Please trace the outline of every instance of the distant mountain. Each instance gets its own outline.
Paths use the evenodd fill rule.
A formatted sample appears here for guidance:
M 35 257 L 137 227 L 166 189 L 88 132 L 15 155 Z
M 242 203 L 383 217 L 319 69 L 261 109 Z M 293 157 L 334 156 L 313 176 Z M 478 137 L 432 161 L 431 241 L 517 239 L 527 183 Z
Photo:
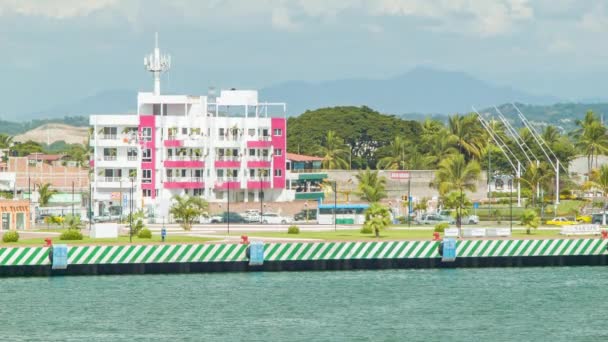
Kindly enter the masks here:
M 25 119 L 54 118 L 68 116 L 78 116 L 82 115 L 87 116 L 91 114 L 109 114 L 132 113 L 136 112 L 137 102 L 137 92 L 133 90 L 128 90 L 119 89 L 115 90 L 109 90 L 97 93 L 91 96 L 86 97 L 75 102 L 56 106 L 41 111 L 25 114 L 20 118 Z
M 550 104 L 560 102 L 560 98 L 534 95 L 508 87 L 494 85 L 477 79 L 465 73 L 441 70 L 424 67 L 419 67 L 399 76 L 386 79 L 349 79 L 311 83 L 300 81 L 294 81 L 277 84 L 260 90 L 261 101 L 287 102 L 288 116 L 298 115 L 309 109 L 313 109 L 343 105 L 354 106 L 365 105 L 381 112 L 399 115 L 406 113 L 423 113 L 446 114 L 458 112 L 469 112 L 472 105 L 478 108 L 485 108 L 496 104 L 516 102 L 538 105 Z M 127 113 L 135 112 L 137 91 L 133 90 L 107 90 L 71 103 L 24 115 L 19 115 L 19 119 L 52 118 L 77 115 Z
M 532 95 L 509 87 L 498 86 L 476 79 L 465 73 L 419 67 L 394 78 L 374 80 L 368 79 L 356 79 L 329 81 L 318 83 L 310 83 L 299 81 L 287 82 L 264 88 L 260 91 L 262 100 L 286 102 L 288 107 L 288 115 L 298 115 L 306 110 L 341 105 L 366 105 L 381 112 L 399 114 L 411 112 L 424 113 L 438 113 L 447 114 L 457 112 L 469 112 L 472 106 L 479 108 L 513 101 L 532 104 L 547 104 L 559 102 L 557 97 Z

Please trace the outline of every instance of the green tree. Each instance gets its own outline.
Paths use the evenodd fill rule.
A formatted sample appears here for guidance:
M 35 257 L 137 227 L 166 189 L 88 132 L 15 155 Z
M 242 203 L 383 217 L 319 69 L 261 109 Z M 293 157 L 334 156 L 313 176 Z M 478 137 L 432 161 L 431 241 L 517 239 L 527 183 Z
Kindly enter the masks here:
M 9 148 L 12 146 L 13 141 L 13 137 L 7 134 L 1 133 L 0 136 L 0 149 L 4 149 Z
M 590 175 L 593 165 L 594 159 L 596 159 L 596 168 L 597 166 L 597 155 L 606 153 L 608 150 L 608 139 L 605 126 L 601 122 L 597 116 L 592 110 L 587 111 L 583 120 L 575 120 L 578 128 L 571 132 L 572 137 L 574 138 L 577 149 L 587 157 L 588 174 Z
M 530 209 L 526 209 L 523 213 L 521 217 L 521 224 L 526 227 L 526 232 L 527 234 L 531 234 L 531 228 L 537 229 L 540 224 L 540 218 L 536 212 L 537 211 Z
M 397 170 L 405 170 L 407 167 L 407 146 L 411 143 L 401 136 L 395 136 L 393 140 L 388 147 L 389 149 L 389 155 L 386 156 L 380 159 L 378 163 L 378 168 L 384 169 Z
M 68 229 L 73 230 L 79 230 L 82 228 L 83 224 L 79 216 L 68 214 L 70 215 L 66 215 L 64 221 L 63 219 L 63 223 Z
M 470 158 L 479 160 L 481 153 L 486 141 L 484 129 L 479 122 L 475 113 L 473 113 L 462 116 L 458 114 L 453 115 L 448 118 L 448 126 L 450 134 L 450 138 L 454 141 L 455 147 L 459 149 L 461 153 L 465 153 Z
M 547 183 L 550 183 L 553 177 L 553 172 L 550 167 L 547 163 L 541 162 L 538 165 L 534 162 L 529 164 L 524 173 L 519 180 L 530 189 L 530 196 L 532 200 L 532 207 L 536 206 L 538 199 L 537 192 L 544 191 L 547 186 Z
M 606 199 L 608 195 L 608 164 L 604 164 L 598 169 L 594 169 L 590 178 L 591 182 L 596 189 L 602 191 L 604 200 L 604 207 L 605 209 L 607 204 Z M 606 225 L 606 216 L 602 215 L 603 219 L 602 221 L 602 225 Z
M 443 196 L 452 191 L 457 191 L 460 193 L 467 191 L 476 191 L 476 183 L 479 178 L 481 170 L 478 162 L 474 160 L 466 162 L 462 153 L 453 157 L 443 160 L 439 163 L 439 167 L 435 174 L 435 178 L 430 185 L 437 188 L 441 196 Z M 463 202 L 459 202 L 457 216 L 457 224 L 460 229 L 461 223 Z
M 50 183 L 46 183 L 44 184 L 38 184 L 39 202 L 41 206 L 45 206 L 48 205 L 50 199 L 53 195 L 57 193 L 57 190 L 51 188 L 52 185 Z
M 380 201 L 382 199 L 387 197 L 386 188 L 386 178 L 379 175 L 378 171 L 373 171 L 368 168 L 367 170 L 361 171 L 355 176 L 358 181 L 358 189 L 356 192 L 356 194 L 366 201 L 372 203 Z
M 347 159 L 349 155 L 349 147 L 345 144 L 343 139 L 337 136 L 336 132 L 329 130 L 326 135 L 323 146 L 318 148 L 317 153 L 319 156 L 323 157 L 322 166 L 326 169 L 348 169 L 349 164 Z
M 369 208 L 365 212 L 365 219 L 364 226 L 374 231 L 376 237 L 379 238 L 379 232 L 387 227 L 391 224 L 390 213 L 388 208 L 378 203 L 372 203 Z
M 199 217 L 207 215 L 208 203 L 200 197 L 191 197 L 187 195 L 182 196 L 176 195 L 173 198 L 173 204 L 170 210 L 170 214 L 176 219 L 181 220 L 181 225 L 184 230 L 191 230 L 194 220 Z
M 12 148 L 12 150 L 16 152 L 19 156 L 26 156 L 33 153 L 41 153 L 43 152 L 43 148 L 41 144 L 31 140 L 29 140 L 23 143 L 15 143 Z

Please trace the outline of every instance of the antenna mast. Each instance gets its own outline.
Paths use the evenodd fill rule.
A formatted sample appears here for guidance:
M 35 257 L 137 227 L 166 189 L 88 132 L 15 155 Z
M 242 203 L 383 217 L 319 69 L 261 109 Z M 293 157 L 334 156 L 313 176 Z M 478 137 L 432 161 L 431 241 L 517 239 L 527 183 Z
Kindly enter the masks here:
M 155 33 L 155 48 L 152 54 L 144 58 L 144 65 L 147 70 L 153 73 L 154 79 L 154 95 L 160 95 L 160 85 L 161 73 L 169 70 L 171 65 L 171 55 L 161 55 L 158 43 L 158 33 Z

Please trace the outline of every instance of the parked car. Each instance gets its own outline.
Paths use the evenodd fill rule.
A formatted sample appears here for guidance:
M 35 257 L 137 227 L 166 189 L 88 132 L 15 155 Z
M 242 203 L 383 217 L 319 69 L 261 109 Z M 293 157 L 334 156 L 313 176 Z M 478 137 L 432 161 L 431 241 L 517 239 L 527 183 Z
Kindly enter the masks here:
M 424 214 L 419 218 L 417 219 L 417 223 L 420 224 L 434 225 L 435 224 L 444 222 L 450 224 L 454 224 L 455 220 L 451 217 L 444 216 L 437 214 Z
M 603 213 L 605 214 L 599 213 L 595 214 L 593 214 L 591 218 L 591 223 L 596 224 L 603 224 L 603 216 L 606 215 L 606 222 L 608 222 L 608 213 Z
M 250 210 L 246 210 L 244 214 L 242 215 L 245 221 L 245 222 L 252 223 L 259 222 L 261 221 L 260 216 L 260 212 L 259 210 L 251 209 Z
M 317 210 L 315 209 L 304 209 L 306 210 L 302 210 L 294 215 L 294 221 L 304 221 L 308 220 L 309 221 L 316 221 L 317 217 Z
M 274 224 L 284 224 L 291 223 L 292 219 L 288 217 L 281 216 L 275 213 L 263 213 L 262 217 L 262 221 L 263 223 Z
M 245 223 L 245 219 L 239 213 L 233 212 L 227 213 L 229 212 L 225 212 L 220 215 L 213 216 L 211 223 Z
M 554 225 L 559 226 L 570 225 L 574 225 L 580 223 L 574 219 L 576 218 L 568 217 L 555 217 L 555 218 L 546 222 L 547 225 Z
M 471 215 L 464 217 L 462 223 L 465 224 L 478 224 L 479 222 L 479 216 L 475 215 Z

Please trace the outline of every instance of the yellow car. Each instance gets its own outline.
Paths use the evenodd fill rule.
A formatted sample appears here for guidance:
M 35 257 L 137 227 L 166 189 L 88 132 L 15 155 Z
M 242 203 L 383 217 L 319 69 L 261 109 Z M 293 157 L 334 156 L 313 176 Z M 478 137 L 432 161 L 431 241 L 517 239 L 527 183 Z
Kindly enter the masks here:
M 574 225 L 580 223 L 573 218 L 569 217 L 557 217 L 553 219 L 546 222 L 547 225 L 554 225 L 559 226 L 570 225 Z
M 577 221 L 585 223 L 591 223 L 592 219 L 591 216 L 587 215 L 582 215 L 584 216 L 577 216 L 576 219 Z

